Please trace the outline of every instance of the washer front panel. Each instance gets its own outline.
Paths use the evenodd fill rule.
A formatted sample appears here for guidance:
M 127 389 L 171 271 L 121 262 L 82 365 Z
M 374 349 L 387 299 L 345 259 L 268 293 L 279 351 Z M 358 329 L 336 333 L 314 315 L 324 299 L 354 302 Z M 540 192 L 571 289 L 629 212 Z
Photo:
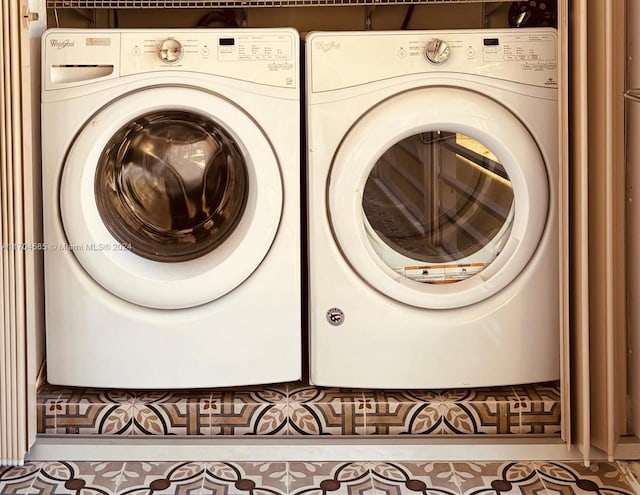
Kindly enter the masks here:
M 153 87 L 134 92 L 112 102 L 95 115 L 81 130 L 69 150 L 62 173 L 60 188 L 60 205 L 62 221 L 70 248 L 86 271 L 101 286 L 125 300 L 146 307 L 171 309 L 193 307 L 222 297 L 243 282 L 259 265 L 267 253 L 276 235 L 283 206 L 282 180 L 277 157 L 265 134 L 250 117 L 234 104 L 217 95 L 188 87 Z M 98 164 L 106 148 L 113 145 L 112 138 L 124 127 L 142 115 L 163 113 L 180 112 L 198 114 L 226 132 L 243 158 L 247 176 L 244 203 L 244 212 L 221 243 L 208 253 L 184 261 L 168 262 L 148 259 L 131 251 L 122 237 L 116 239 L 106 225 L 98 209 L 95 191 L 101 185 L 95 183 Z M 187 210 L 193 206 L 188 200 L 184 205 Z
M 544 232 L 549 204 L 549 187 L 546 168 L 538 147 L 528 131 L 518 119 L 498 102 L 473 92 L 452 87 L 430 87 L 410 90 L 387 99 L 363 115 L 348 132 L 334 158 L 327 187 L 328 216 L 338 246 L 353 270 L 366 282 L 389 297 L 416 307 L 438 309 L 463 307 L 490 297 L 515 280 L 534 254 Z M 435 134 L 440 136 L 459 135 L 485 145 L 497 159 L 490 161 L 501 164 L 512 199 L 507 199 L 501 207 L 500 228 L 496 227 L 487 238 L 463 251 L 452 254 L 434 254 L 431 259 L 417 257 L 398 248 L 373 227 L 363 208 L 363 201 L 368 182 L 376 164 L 386 159 L 385 155 L 398 144 L 417 135 L 427 136 Z M 432 194 L 431 200 L 442 203 L 443 193 Z M 441 182 L 441 175 L 452 171 L 438 170 L 439 177 L 430 184 Z M 443 274 L 431 277 L 437 271 L 448 270 L 455 276 Z M 401 203 L 397 209 L 407 208 L 402 198 L 395 203 Z M 418 231 L 424 226 L 415 221 Z

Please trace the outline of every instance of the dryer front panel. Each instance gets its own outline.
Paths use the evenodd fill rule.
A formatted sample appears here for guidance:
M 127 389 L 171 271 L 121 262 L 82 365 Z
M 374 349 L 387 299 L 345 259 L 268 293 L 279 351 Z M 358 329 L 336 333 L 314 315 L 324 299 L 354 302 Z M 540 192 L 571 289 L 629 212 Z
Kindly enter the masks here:
M 350 265 L 363 280 L 391 298 L 417 307 L 437 309 L 463 307 L 488 298 L 515 280 L 534 254 L 544 232 L 549 204 L 549 186 L 545 164 L 536 143 L 521 122 L 498 102 L 473 92 L 449 87 L 432 87 L 408 91 L 387 99 L 361 117 L 351 128 L 334 157 L 327 189 L 329 218 L 337 244 Z
M 60 210 L 68 245 L 82 266 L 101 286 L 127 301 L 151 308 L 182 308 L 196 306 L 223 296 L 243 282 L 260 264 L 274 240 L 282 212 L 283 200 L 282 182 L 277 156 L 262 130 L 243 110 L 220 96 L 188 87 L 155 87 L 132 93 L 107 105 L 84 126 L 72 144 L 63 169 L 60 186 Z

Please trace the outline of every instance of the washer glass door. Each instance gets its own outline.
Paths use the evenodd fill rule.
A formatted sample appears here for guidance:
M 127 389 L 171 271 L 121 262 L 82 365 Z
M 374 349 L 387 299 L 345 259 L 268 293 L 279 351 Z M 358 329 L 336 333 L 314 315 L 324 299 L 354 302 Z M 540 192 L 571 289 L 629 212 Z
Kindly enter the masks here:
M 448 87 L 431 87 L 407 91 L 382 102 L 363 115 L 351 128 L 334 156 L 327 191 L 329 217 L 336 242 L 350 265 L 363 280 L 391 298 L 417 307 L 439 309 L 462 307 L 481 301 L 497 293 L 516 279 L 534 254 L 543 235 L 549 206 L 549 186 L 544 160 L 532 136 L 516 116 L 496 101 L 474 92 Z
M 84 270 L 101 286 L 125 301 L 152 308 L 172 309 L 194 307 L 224 296 L 250 277 L 267 254 L 276 236 L 282 212 L 283 196 L 280 164 L 266 133 L 239 107 L 222 96 L 195 88 L 158 86 L 135 91 L 113 101 L 98 111 L 79 132 L 69 150 L 60 179 L 60 211 L 68 247 Z
M 235 228 L 243 214 L 248 193 L 248 174 L 246 162 L 232 136 L 220 125 L 200 114 L 182 110 L 178 111 L 157 111 L 136 117 L 121 128 L 110 140 L 100 157 L 97 165 L 94 188 L 98 210 L 108 230 L 121 243 L 140 256 L 152 260 L 170 262 L 190 260 L 209 253 L 224 241 Z

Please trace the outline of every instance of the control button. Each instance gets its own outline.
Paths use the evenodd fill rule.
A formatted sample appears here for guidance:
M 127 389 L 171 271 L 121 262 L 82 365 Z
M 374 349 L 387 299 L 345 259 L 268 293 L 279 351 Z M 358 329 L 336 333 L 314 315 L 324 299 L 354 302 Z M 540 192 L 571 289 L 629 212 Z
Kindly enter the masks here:
M 404 48 L 400 48 L 400 50 L 398 52 L 398 56 L 401 58 L 405 58 L 407 55 L 407 53 L 405 49 Z
M 206 57 L 210 55 L 210 49 L 206 46 L 202 48 L 201 53 L 202 55 Z
M 136 46 L 136 47 L 133 48 L 132 53 L 133 56 L 138 56 L 142 53 L 141 52 L 140 48 Z
M 467 57 L 471 58 L 475 57 L 476 53 L 476 52 L 472 47 L 468 47 L 466 51 Z
M 424 52 L 425 56 L 429 62 L 438 65 L 444 64 L 449 59 L 450 55 L 450 49 L 448 43 L 440 39 L 433 39 L 428 42 Z
M 183 54 L 183 48 L 180 42 L 174 39 L 169 38 L 165 40 L 159 45 L 158 50 L 158 55 L 163 62 L 170 63 L 176 63 L 182 58 Z

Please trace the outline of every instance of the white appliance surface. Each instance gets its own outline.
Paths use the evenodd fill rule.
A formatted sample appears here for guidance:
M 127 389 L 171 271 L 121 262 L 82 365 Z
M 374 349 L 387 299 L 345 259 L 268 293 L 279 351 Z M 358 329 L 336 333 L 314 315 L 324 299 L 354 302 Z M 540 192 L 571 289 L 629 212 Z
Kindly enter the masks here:
M 508 30 L 313 32 L 306 39 L 308 199 L 309 315 L 310 381 L 316 385 L 391 388 L 443 388 L 508 385 L 559 379 L 559 208 L 557 35 L 554 29 L 514 29 Z
M 301 377 L 300 138 L 299 35 L 294 29 L 224 30 L 49 30 L 43 35 L 42 105 L 47 371 L 50 384 L 131 388 L 174 388 L 246 385 L 294 380 Z

